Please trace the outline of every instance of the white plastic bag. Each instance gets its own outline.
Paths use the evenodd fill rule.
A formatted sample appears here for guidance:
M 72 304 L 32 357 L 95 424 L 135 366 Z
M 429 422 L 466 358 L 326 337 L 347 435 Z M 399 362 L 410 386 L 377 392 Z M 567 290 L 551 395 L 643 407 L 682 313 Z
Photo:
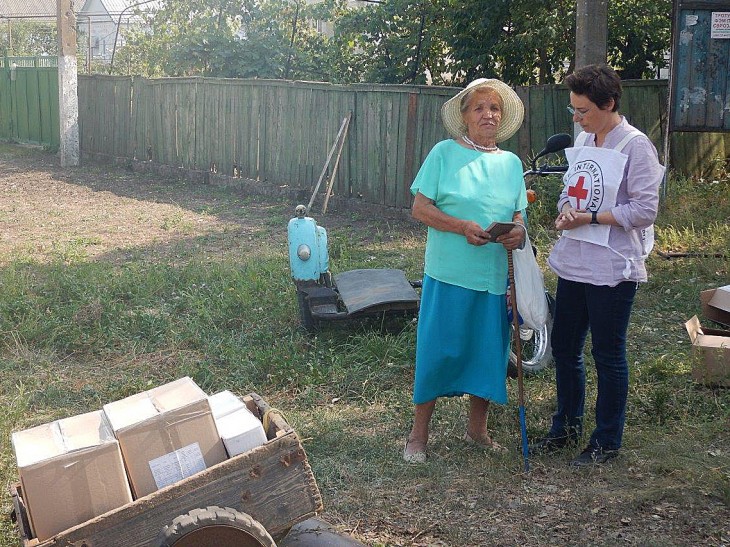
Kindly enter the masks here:
M 543 275 L 536 260 L 529 238 L 526 233 L 526 239 L 524 248 L 512 250 L 513 263 L 516 292 L 517 310 L 525 326 L 534 330 L 539 330 L 546 324 L 549 314 L 549 310 L 545 291 Z

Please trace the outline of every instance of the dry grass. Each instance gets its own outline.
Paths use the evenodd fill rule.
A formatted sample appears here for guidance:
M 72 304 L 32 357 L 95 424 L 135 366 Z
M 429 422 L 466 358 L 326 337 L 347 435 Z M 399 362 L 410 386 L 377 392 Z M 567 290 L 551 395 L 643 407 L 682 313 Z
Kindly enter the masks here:
M 531 472 L 525 475 L 519 449 L 515 384 L 509 383 L 511 404 L 494 409 L 490 419 L 497 439 L 511 450 L 497 457 L 462 442 L 467 402 L 457 399 L 440 401 L 434 419 L 429 463 L 409 467 L 399 458 L 413 412 L 410 400 L 415 332 L 413 323 L 330 326 L 313 338 L 298 329 L 296 304 L 286 257 L 286 225 L 295 204 L 171 180 L 153 180 L 121 169 L 96 166 L 62 170 L 52 155 L 0 144 L 0 406 L 0 510 L 9 512 L 8 484 L 18 479 L 9 442 L 10 432 L 59 417 L 96 409 L 106 402 L 187 374 L 209 390 L 256 391 L 284 412 L 302 438 L 325 501 L 324 518 L 371 546 L 555 545 L 730 545 L 730 393 L 697 385 L 690 380 L 690 347 L 681 323 L 699 310 L 697 291 L 729 280 L 727 258 L 651 260 L 652 281 L 640 290 L 630 333 L 632 378 L 625 445 L 621 458 L 602 469 L 572 470 L 565 465 L 572 452 L 533 459 Z M 410 222 L 340 212 L 319 220 L 329 231 L 333 270 L 387 266 L 404 269 L 411 278 L 421 277 L 424 230 Z M 708 242 L 730 248 L 727 231 L 716 215 L 730 216 L 727 198 L 714 200 L 711 218 L 696 218 L 704 204 L 688 205 L 692 187 L 688 182 L 672 187 L 658 231 L 660 248 L 707 249 Z M 552 370 L 526 381 L 528 429 L 535 436 L 546 429 L 554 403 Z M 0 547 L 16 544 L 12 525 L 0 520 Z M 546 250 L 554 234 L 542 224 L 536 243 Z M 589 402 L 595 390 L 595 377 L 589 373 Z M 551 215 L 544 203 L 533 218 Z

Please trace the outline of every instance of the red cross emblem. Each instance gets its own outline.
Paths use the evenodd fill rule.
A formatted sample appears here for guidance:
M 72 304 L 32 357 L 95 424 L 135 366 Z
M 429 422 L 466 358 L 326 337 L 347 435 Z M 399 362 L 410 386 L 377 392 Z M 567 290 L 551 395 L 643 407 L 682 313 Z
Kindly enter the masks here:
M 567 193 L 569 197 L 576 197 L 576 209 L 581 210 L 580 204 L 580 200 L 585 200 L 588 196 L 588 189 L 584 189 L 585 177 L 580 175 L 577 182 L 574 186 L 570 186 Z

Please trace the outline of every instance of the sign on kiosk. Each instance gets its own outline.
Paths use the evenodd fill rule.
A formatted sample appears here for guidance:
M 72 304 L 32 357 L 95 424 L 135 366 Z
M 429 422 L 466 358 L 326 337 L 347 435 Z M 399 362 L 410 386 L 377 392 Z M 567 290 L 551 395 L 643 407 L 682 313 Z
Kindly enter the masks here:
M 712 12 L 711 21 L 711 39 L 730 39 L 730 12 Z

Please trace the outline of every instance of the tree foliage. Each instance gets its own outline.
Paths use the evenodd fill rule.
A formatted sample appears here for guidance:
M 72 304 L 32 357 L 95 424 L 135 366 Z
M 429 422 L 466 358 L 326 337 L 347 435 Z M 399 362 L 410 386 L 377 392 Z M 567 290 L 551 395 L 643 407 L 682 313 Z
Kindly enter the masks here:
M 314 5 L 300 0 L 162 0 L 160 9 L 146 16 L 142 25 L 127 38 L 127 44 L 120 52 L 118 71 L 133 71 L 148 75 L 246 77 L 304 79 L 337 82 L 363 82 L 461 85 L 479 76 L 498 77 L 514 85 L 558 83 L 573 67 L 575 40 L 575 0 L 387 0 L 362 2 L 359 7 L 347 6 L 345 0 L 326 0 Z M 652 77 L 664 63 L 663 53 L 669 49 L 669 20 L 670 0 L 617 0 L 609 4 L 608 59 L 626 78 Z M 323 20 L 335 30 L 329 33 L 317 32 Z
M 442 54 L 447 47 L 443 40 L 444 12 L 445 0 L 389 0 L 378 4 L 349 10 L 336 22 L 335 43 L 344 50 L 339 54 L 343 58 L 348 58 L 356 69 L 342 76 L 344 81 L 357 81 L 426 84 L 429 76 L 439 83 L 440 75 L 446 68 L 446 60 Z
M 575 0 L 549 0 L 538 2 L 531 0 L 514 0 L 510 3 L 508 20 L 503 25 L 500 40 L 494 47 L 498 66 L 502 67 L 501 76 L 504 80 L 520 85 L 548 84 L 562 81 L 563 77 L 573 66 L 573 52 L 575 48 Z
M 649 0 L 645 1 L 629 0 L 614 0 L 609 5 L 608 61 L 620 73 L 623 79 L 655 78 L 659 69 L 665 66 L 665 54 L 670 48 L 671 32 L 668 15 L 672 9 L 672 0 Z
M 3 23 L 3 30 L 0 34 L 0 51 L 3 55 L 16 56 L 26 56 L 55 55 L 57 50 L 57 35 L 55 23 L 33 21 L 14 20 Z
M 116 72 L 132 70 L 151 76 L 179 76 L 194 75 L 228 77 L 287 78 L 327 79 L 329 75 L 323 60 L 327 58 L 326 38 L 314 30 L 313 23 L 318 16 L 331 20 L 336 4 L 336 0 L 308 7 L 303 0 L 284 2 L 273 0 L 164 0 L 158 10 L 140 15 L 143 22 L 127 36 L 127 43 L 120 53 L 121 60 Z

